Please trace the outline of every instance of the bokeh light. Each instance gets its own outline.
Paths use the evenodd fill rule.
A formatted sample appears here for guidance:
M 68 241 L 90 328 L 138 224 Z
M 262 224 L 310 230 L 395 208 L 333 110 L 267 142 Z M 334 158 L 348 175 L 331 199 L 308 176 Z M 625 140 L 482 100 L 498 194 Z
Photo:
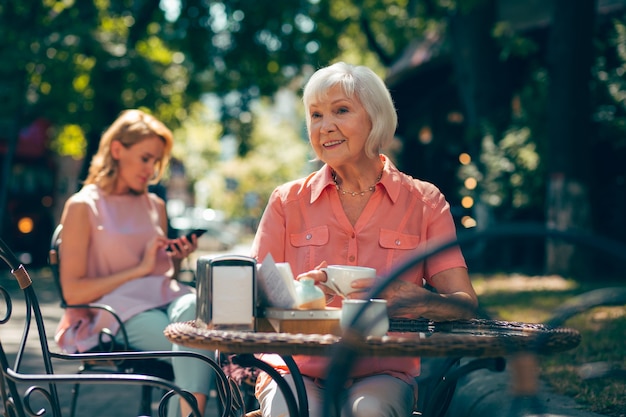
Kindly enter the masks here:
M 470 196 L 464 196 L 461 201 L 461 206 L 467 209 L 473 207 L 474 203 L 474 199 Z
M 471 162 L 471 158 L 469 154 L 465 153 L 461 153 L 459 156 L 459 160 L 462 165 L 467 165 Z

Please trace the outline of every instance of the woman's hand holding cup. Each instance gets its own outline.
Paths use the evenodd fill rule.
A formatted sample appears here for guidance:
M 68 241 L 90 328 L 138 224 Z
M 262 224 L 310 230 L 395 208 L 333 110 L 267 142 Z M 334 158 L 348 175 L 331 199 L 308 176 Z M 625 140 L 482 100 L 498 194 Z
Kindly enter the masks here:
M 321 268 L 325 273 L 327 277 L 326 281 L 320 282 L 344 298 L 363 298 L 372 286 L 376 277 L 376 269 L 367 267 L 346 265 L 331 265 Z
M 321 285 L 321 288 L 327 296 L 332 297 L 339 294 L 343 299 L 352 298 L 364 298 L 373 285 L 376 277 L 376 271 L 374 268 L 346 265 L 328 265 L 326 261 L 322 261 L 314 270 L 297 275 L 296 279 L 311 278 Z

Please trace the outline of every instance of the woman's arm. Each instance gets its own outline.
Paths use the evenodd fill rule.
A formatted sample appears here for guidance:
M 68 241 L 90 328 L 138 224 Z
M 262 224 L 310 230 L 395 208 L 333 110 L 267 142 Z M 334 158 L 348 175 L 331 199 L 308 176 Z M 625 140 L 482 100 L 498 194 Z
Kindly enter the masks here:
M 66 204 L 61 219 L 63 226 L 60 254 L 60 277 L 64 297 L 69 304 L 77 304 L 93 302 L 128 281 L 148 275 L 154 269 L 157 251 L 167 244 L 167 238 L 159 236 L 147 243 L 142 261 L 136 266 L 108 276 L 100 277 L 87 277 L 88 250 L 91 238 L 90 234 L 89 207 L 83 202 L 70 198 Z
M 437 321 L 474 318 L 478 304 L 477 296 L 472 286 L 466 268 L 459 267 L 445 270 L 434 275 L 431 280 L 437 292 L 430 291 L 414 283 L 399 280 L 391 283 L 385 291 L 384 296 L 388 301 L 390 316 L 414 318 L 422 317 Z
M 285 262 L 285 238 L 286 232 L 285 219 L 285 215 L 282 209 L 281 202 L 278 189 L 275 189 L 270 197 L 267 205 L 262 216 L 251 247 L 251 256 L 257 259 L 258 262 L 263 262 L 268 253 L 271 253 L 275 262 Z
M 194 235 L 191 239 L 188 239 L 184 236 L 173 240 L 169 240 L 170 256 L 173 264 L 174 270 L 173 278 L 177 279 L 181 269 L 182 260 L 186 258 L 190 254 L 196 250 L 198 245 L 197 240 L 197 236 Z M 165 202 L 155 194 L 150 194 L 149 196 L 154 202 L 157 208 L 159 215 L 159 222 L 162 230 L 167 236 L 168 226 L 168 220 L 166 206 Z

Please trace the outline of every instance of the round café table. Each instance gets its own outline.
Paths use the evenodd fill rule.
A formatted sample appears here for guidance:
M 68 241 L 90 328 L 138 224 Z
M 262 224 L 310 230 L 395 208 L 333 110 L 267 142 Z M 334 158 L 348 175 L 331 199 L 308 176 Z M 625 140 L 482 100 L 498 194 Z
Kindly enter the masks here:
M 473 319 L 460 321 L 440 322 L 425 322 L 418 320 L 392 320 L 391 329 L 388 335 L 380 337 L 362 337 L 358 335 L 306 334 L 214 330 L 197 326 L 194 321 L 172 323 L 165 330 L 166 337 L 174 343 L 190 347 L 205 349 L 215 349 L 233 354 L 250 353 L 274 353 L 282 355 L 290 355 L 297 354 L 326 356 L 332 354 L 332 347 L 339 343 L 350 343 L 362 356 L 459 356 L 488 357 L 508 355 L 520 351 L 531 351 L 549 354 L 567 350 L 576 347 L 580 342 L 580 333 L 575 329 L 560 327 L 553 328 L 542 324 L 503 321 L 499 320 Z
M 577 330 L 563 327 L 551 327 L 541 324 L 480 319 L 462 320 L 463 321 L 434 322 L 423 320 L 391 320 L 390 331 L 386 336 L 375 337 L 349 333 L 342 335 L 281 333 L 217 330 L 197 326 L 195 321 L 172 323 L 165 330 L 165 335 L 171 342 L 189 347 L 213 350 L 239 355 L 239 365 L 256 367 L 267 372 L 275 379 L 286 398 L 290 415 L 308 417 L 308 406 L 302 378 L 293 377 L 296 384 L 297 404 L 291 389 L 276 371 L 253 354 L 272 353 L 281 355 L 294 376 L 300 375 L 291 354 L 329 356 L 340 346 L 349 346 L 350 350 L 361 356 L 402 356 L 425 357 L 429 356 L 480 357 L 494 357 L 511 355 L 518 352 L 529 351 L 540 354 L 552 354 L 575 348 L 582 338 Z

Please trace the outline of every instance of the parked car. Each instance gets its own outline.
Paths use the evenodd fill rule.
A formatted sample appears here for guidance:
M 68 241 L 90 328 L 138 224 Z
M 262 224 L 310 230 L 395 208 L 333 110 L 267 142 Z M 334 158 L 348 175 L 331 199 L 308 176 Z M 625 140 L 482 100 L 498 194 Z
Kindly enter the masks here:
M 191 207 L 187 207 L 180 216 L 170 218 L 170 225 L 178 237 L 182 236 L 196 229 L 207 230 L 198 240 L 198 245 L 200 250 L 211 251 L 224 251 L 230 249 L 238 243 L 239 237 L 235 229 L 230 227 L 223 212 L 214 209 Z

